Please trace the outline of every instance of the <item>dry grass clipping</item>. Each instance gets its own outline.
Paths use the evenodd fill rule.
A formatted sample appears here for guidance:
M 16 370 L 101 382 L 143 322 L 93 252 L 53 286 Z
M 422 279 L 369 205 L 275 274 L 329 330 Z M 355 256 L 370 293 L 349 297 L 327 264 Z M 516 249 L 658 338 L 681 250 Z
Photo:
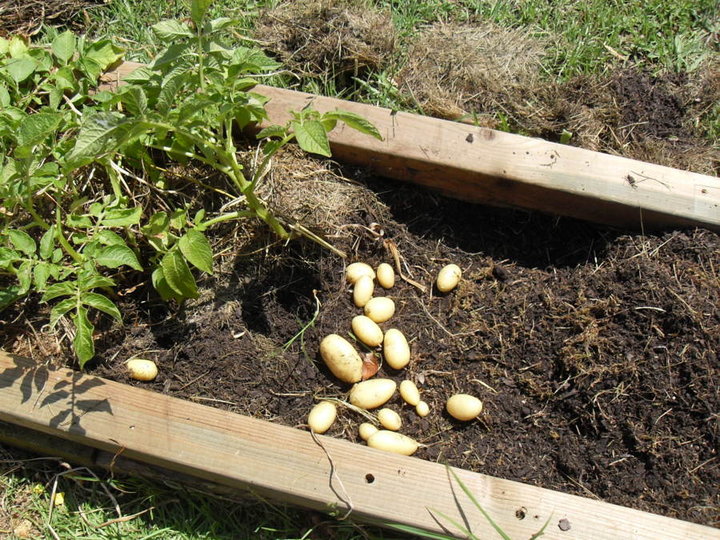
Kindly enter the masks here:
M 255 36 L 293 72 L 310 77 L 330 74 L 333 79 L 350 75 L 362 77 L 368 72 L 383 69 L 396 47 L 396 33 L 389 12 L 372 9 L 367 2 L 346 0 L 302 0 L 294 2 L 286 2 L 264 13 L 257 25 Z
M 38 32 L 43 24 L 64 24 L 70 21 L 79 13 L 85 9 L 103 2 L 95 0 L 3 0 L 0 4 L 0 36 L 15 34 L 32 35 Z
M 487 23 L 474 26 L 439 23 L 429 27 L 419 35 L 410 47 L 405 67 L 398 73 L 397 80 L 403 93 L 427 114 L 444 118 L 456 119 L 473 114 L 479 122 L 488 121 L 509 102 L 519 102 L 529 98 L 528 90 L 538 86 L 541 61 L 545 53 L 544 44 L 538 40 L 531 37 L 523 29 L 506 29 Z

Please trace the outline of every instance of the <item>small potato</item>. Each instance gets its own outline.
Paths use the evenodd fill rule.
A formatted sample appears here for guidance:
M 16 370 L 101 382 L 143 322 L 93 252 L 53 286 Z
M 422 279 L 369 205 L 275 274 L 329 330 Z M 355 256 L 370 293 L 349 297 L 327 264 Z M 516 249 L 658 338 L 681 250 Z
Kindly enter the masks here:
M 158 374 L 158 369 L 156 364 L 151 360 L 135 358 L 125 362 L 131 378 L 140 381 L 148 382 L 154 380 Z
M 392 266 L 387 263 L 381 263 L 377 268 L 376 274 L 378 283 L 385 289 L 389 289 L 393 287 L 395 282 L 395 275 Z
M 386 429 L 393 431 L 398 431 L 402 425 L 402 421 L 400 415 L 395 411 L 389 408 L 384 408 L 378 411 L 377 416 L 378 420 L 382 426 Z
M 411 455 L 416 452 L 419 446 L 416 441 L 402 434 L 388 430 L 380 430 L 368 439 L 367 444 L 370 447 L 403 455 Z
M 446 409 L 448 413 L 456 419 L 462 421 L 469 421 L 475 419 L 481 412 L 483 408 L 483 404 L 481 400 L 471 395 L 465 394 L 455 394 L 448 399 L 446 403 Z
M 404 335 L 398 329 L 389 329 L 385 334 L 383 342 L 383 354 L 386 362 L 394 369 L 403 369 L 410 361 L 410 349 L 407 341 Z
M 335 421 L 337 416 L 337 408 L 334 403 L 327 401 L 322 401 L 313 407 L 309 413 L 307 422 L 312 431 L 319 434 L 325 433 L 332 425 Z
M 344 382 L 353 383 L 361 380 L 363 372 L 363 362 L 359 354 L 351 344 L 342 337 L 336 334 L 330 334 L 321 341 L 320 350 L 321 355 L 326 364 L 333 374 L 339 379 Z
M 430 410 L 429 405 L 424 401 L 419 401 L 417 405 L 416 406 L 416 413 L 421 417 L 425 417 L 429 414 Z
M 445 293 L 450 291 L 458 285 L 462 274 L 461 269 L 455 264 L 450 264 L 443 267 L 438 274 L 436 282 L 437 288 L 440 292 Z
M 419 391 L 417 387 L 413 381 L 405 380 L 400 383 L 399 390 L 401 396 L 405 402 L 412 406 L 417 406 L 420 401 L 420 396 Z
M 364 305 L 364 314 L 375 322 L 380 323 L 385 322 L 393 316 L 395 311 L 395 303 L 390 297 L 376 297 L 371 299 Z
M 353 318 L 351 324 L 352 330 L 355 336 L 362 342 L 370 347 L 378 347 L 383 341 L 383 333 L 381 328 L 373 321 L 369 318 L 363 315 L 360 315 Z
M 376 426 L 368 422 L 365 422 L 359 425 L 359 434 L 362 439 L 366 441 L 374 434 L 379 431 Z
M 364 275 L 368 276 L 372 279 L 376 278 L 375 277 L 375 272 L 370 265 L 360 262 L 356 262 L 349 265 L 346 269 L 346 279 L 349 283 L 354 284 L 360 277 Z
M 366 409 L 371 409 L 379 407 L 385 404 L 391 398 L 395 391 L 397 385 L 394 380 L 379 378 L 365 381 L 355 384 L 351 390 L 349 396 L 349 400 L 352 405 Z
M 353 301 L 357 307 L 364 307 L 372 297 L 374 292 L 374 282 L 372 278 L 366 275 L 363 275 L 355 282 L 353 290 Z

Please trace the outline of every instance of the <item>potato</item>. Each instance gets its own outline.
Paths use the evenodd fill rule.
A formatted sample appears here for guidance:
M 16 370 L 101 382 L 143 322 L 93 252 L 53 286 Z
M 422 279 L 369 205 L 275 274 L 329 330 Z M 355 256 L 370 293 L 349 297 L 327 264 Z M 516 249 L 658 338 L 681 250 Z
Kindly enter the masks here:
M 411 455 L 416 452 L 419 446 L 417 442 L 409 437 L 393 431 L 385 430 L 379 430 L 366 441 L 369 447 L 404 455 Z
M 320 348 L 320 352 L 324 361 L 333 374 L 343 382 L 352 383 L 360 381 L 362 377 L 363 366 L 363 362 L 359 354 L 351 344 L 342 337 L 336 334 L 330 334 L 321 341 Z
M 352 405 L 366 409 L 371 409 L 379 407 L 383 405 L 391 398 L 395 391 L 397 384 L 391 379 L 378 378 L 365 381 L 355 384 L 351 390 L 349 396 L 349 400 Z
M 378 420 L 382 426 L 386 429 L 393 431 L 398 431 L 402 425 L 402 421 L 400 415 L 395 411 L 389 408 L 384 408 L 378 411 L 377 416 Z
M 364 275 L 368 276 L 372 279 L 376 278 L 375 277 L 375 272 L 370 265 L 360 262 L 356 262 L 349 265 L 346 269 L 346 279 L 349 283 L 354 284 L 360 277 Z
M 377 268 L 376 275 L 378 283 L 385 289 L 389 289 L 393 287 L 395 282 L 395 275 L 392 266 L 387 263 L 381 263 Z
M 374 292 L 374 283 L 372 278 L 366 275 L 363 275 L 355 282 L 353 290 L 353 301 L 357 307 L 364 307 L 372 297 Z
M 364 314 L 375 322 L 380 323 L 385 322 L 393 316 L 395 311 L 395 303 L 390 297 L 376 297 L 371 299 L 364 305 Z
M 386 331 L 383 342 L 383 355 L 387 363 L 394 369 L 402 369 L 410 362 L 410 349 L 407 341 L 404 335 L 398 330 L 393 328 Z
M 156 364 L 152 360 L 137 358 L 126 361 L 126 365 L 130 376 L 133 379 L 146 382 L 154 380 L 158 374 L 158 369 Z
M 474 396 L 466 394 L 455 394 L 448 399 L 446 403 L 446 409 L 448 413 L 456 419 L 462 421 L 469 421 L 474 419 L 482 412 L 483 404 L 481 400 Z
M 366 441 L 375 433 L 380 430 L 376 426 L 368 422 L 365 422 L 359 425 L 359 434 L 362 439 Z
M 399 390 L 401 396 L 405 402 L 412 406 L 417 406 L 420 401 L 420 396 L 419 391 L 415 383 L 409 380 L 405 380 L 400 383 Z
M 308 420 L 307 422 L 312 431 L 319 434 L 325 433 L 332 425 L 336 419 L 337 415 L 337 408 L 334 403 L 327 401 L 321 401 L 312 408 L 308 416 Z
M 450 264 L 443 267 L 438 274 L 436 282 L 437 288 L 441 293 L 449 292 L 457 286 L 460 280 L 462 273 L 460 268 L 455 264 Z
M 378 347 L 383 341 L 383 333 L 381 328 L 373 321 L 369 318 L 363 315 L 360 315 L 353 318 L 351 324 L 352 330 L 355 336 L 362 342 L 370 347 Z
M 429 405 L 424 401 L 419 401 L 417 405 L 416 406 L 416 413 L 421 417 L 425 417 L 429 414 L 430 410 Z

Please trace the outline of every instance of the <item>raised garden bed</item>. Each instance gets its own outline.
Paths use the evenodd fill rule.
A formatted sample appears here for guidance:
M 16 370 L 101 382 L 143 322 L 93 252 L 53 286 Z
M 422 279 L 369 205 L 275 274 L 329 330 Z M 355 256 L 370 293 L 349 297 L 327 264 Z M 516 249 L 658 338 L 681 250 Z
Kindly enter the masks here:
M 412 338 L 413 362 L 401 373 L 383 371 L 392 378 L 416 380 L 434 413 L 424 420 L 403 409 L 404 431 L 424 443 L 416 460 L 385 455 L 334 439 L 357 441 L 358 414 L 345 410 L 321 448 L 309 435 L 160 396 L 137 398 L 133 390 L 98 377 L 129 383 L 121 363 L 133 354 L 156 358 L 162 373 L 149 389 L 287 426 L 301 426 L 316 397 L 342 398 L 347 388 L 334 380 L 318 360 L 317 343 L 327 332 L 346 334 L 355 309 L 342 276 L 345 261 L 312 245 L 269 246 L 255 239 L 220 257 L 216 277 L 204 279 L 202 297 L 173 313 L 139 287 L 123 296 L 126 327 L 106 327 L 90 377 L 65 371 L 38 372 L 18 359 L 5 359 L 3 385 L 12 385 L 0 417 L 114 452 L 129 448 L 131 457 L 222 481 L 236 436 L 249 448 L 257 433 L 268 441 L 299 441 L 272 447 L 271 457 L 289 461 L 306 451 L 292 469 L 313 465 L 307 476 L 320 475 L 324 496 L 297 495 L 301 478 L 286 490 L 287 476 L 262 489 L 317 508 L 338 500 L 327 455 L 348 491 L 352 478 L 364 495 L 350 493 L 359 517 L 402 521 L 402 514 L 381 514 L 389 500 L 363 507 L 388 475 L 400 483 L 398 471 L 417 470 L 410 489 L 418 505 L 410 522 L 438 531 L 426 507 L 457 511 L 450 482 L 439 461 L 504 480 L 467 473 L 467 482 L 510 535 L 536 532 L 547 517 L 566 519 L 571 529 L 552 522 L 553 533 L 563 538 L 613 537 L 632 534 L 709 537 L 717 531 L 619 509 L 579 502 L 578 514 L 563 511 L 578 500 L 505 481 L 517 481 L 704 524 L 718 525 L 718 364 L 720 309 L 720 237 L 706 228 L 689 228 L 651 235 L 602 227 L 577 220 L 450 201 L 430 192 L 368 176 L 365 169 L 341 169 L 288 154 L 281 172 L 294 179 L 294 189 L 310 191 L 337 181 L 350 209 L 331 240 L 354 260 L 391 262 L 385 239 L 397 245 L 404 271 L 426 284 L 448 260 L 461 265 L 465 276 L 458 290 L 445 296 L 400 282 L 390 292 L 399 306 L 392 323 Z M 718 179 L 445 122 L 436 123 L 455 133 L 420 129 L 385 111 L 394 128 L 386 133 L 386 150 L 356 150 L 338 134 L 335 155 L 418 180 L 469 196 L 480 186 L 479 200 L 526 206 L 628 226 L 699 225 L 718 228 Z M 480 421 L 460 426 L 441 412 L 445 397 L 456 391 L 475 393 L 487 403 Z M 179 462 L 183 441 L 193 439 L 205 423 L 227 430 L 226 439 L 198 444 L 209 466 Z M 169 410 L 179 434 L 161 455 L 115 437 L 124 407 L 129 438 L 148 442 L 164 431 Z M 21 340 L 7 342 L 14 350 L 37 358 L 62 356 L 50 337 L 28 350 Z M 413 163 L 388 161 L 397 140 L 415 140 Z M 396 500 L 408 485 L 391 483 L 386 497 Z M 140 429 L 138 408 L 159 418 Z M 594 160 L 582 176 L 582 157 L 565 162 L 565 152 Z M 241 471 L 233 482 L 255 484 L 251 471 Z M 92 435 L 86 426 L 98 418 L 106 431 Z M 442 147 L 457 153 L 431 167 Z M 470 517 L 477 533 L 488 525 L 479 515 Z M 431 478 L 433 488 L 420 497 L 416 491 Z M 484 172 L 454 176 L 458 169 L 470 170 L 484 166 Z M 340 173 L 363 183 L 332 179 Z M 95 400 L 78 412 L 79 399 Z M 533 521 L 520 519 L 524 507 Z M 468 190 L 468 177 L 480 182 Z

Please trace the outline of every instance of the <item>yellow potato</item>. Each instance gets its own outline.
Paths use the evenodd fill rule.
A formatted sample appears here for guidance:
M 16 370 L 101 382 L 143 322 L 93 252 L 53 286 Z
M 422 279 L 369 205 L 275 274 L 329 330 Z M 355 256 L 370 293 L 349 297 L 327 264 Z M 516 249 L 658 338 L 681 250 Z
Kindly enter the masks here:
M 342 337 L 336 334 L 330 334 L 321 341 L 320 350 L 321 355 L 326 364 L 333 374 L 339 379 L 344 382 L 353 383 L 361 380 L 362 374 L 363 363 L 359 354 L 351 344 Z
M 374 448 L 409 456 L 416 452 L 419 446 L 416 441 L 402 434 L 388 430 L 380 430 L 369 438 L 367 442 L 368 446 Z
M 387 363 L 394 369 L 402 369 L 410 362 L 410 349 L 407 341 L 404 335 L 398 329 L 390 329 L 386 331 L 383 342 L 383 355 Z
M 369 318 L 363 315 L 360 315 L 353 318 L 351 324 L 352 330 L 355 336 L 362 342 L 370 347 L 378 347 L 383 341 L 383 333 L 381 328 L 373 321 Z
M 447 412 L 456 419 L 462 421 L 469 421 L 475 419 L 481 412 L 483 408 L 483 404 L 481 400 L 474 396 L 466 394 L 455 394 L 447 400 L 446 405 Z
M 325 433 L 332 425 L 335 421 L 337 416 L 337 408 L 334 403 L 327 401 L 322 401 L 313 407 L 309 414 L 307 423 L 313 431 L 319 434 Z
M 393 316 L 395 311 L 395 303 L 390 297 L 373 297 L 364 305 L 364 314 L 375 322 L 380 323 L 385 322 Z
M 395 391 L 397 384 L 391 379 L 378 378 L 372 379 L 355 384 L 351 390 L 349 396 L 349 400 L 352 405 L 366 409 L 371 409 L 379 407 L 385 404 L 391 398 Z
M 374 292 L 374 283 L 372 278 L 366 275 L 363 275 L 355 282 L 353 290 L 353 301 L 357 307 L 364 307 L 372 297 Z
M 373 279 L 375 278 L 375 272 L 370 265 L 360 262 L 356 262 L 349 265 L 346 269 L 346 279 L 349 283 L 354 284 L 361 276 L 366 275 Z
M 421 417 L 425 417 L 429 414 L 430 410 L 429 405 L 424 401 L 419 401 L 417 405 L 416 406 L 416 413 Z
M 399 390 L 401 396 L 405 402 L 412 406 L 417 406 L 420 401 L 420 396 L 419 391 L 415 383 L 409 380 L 405 380 L 400 383 Z
M 461 269 L 455 264 L 450 264 L 443 267 L 440 271 L 437 277 L 436 284 L 439 291 L 444 293 L 453 290 L 458 284 L 462 274 Z
M 376 275 L 378 283 L 385 289 L 389 289 L 393 287 L 395 282 L 395 274 L 393 268 L 389 264 L 385 263 L 381 263 L 377 268 Z
M 378 420 L 382 426 L 386 429 L 393 431 L 398 431 L 402 425 L 402 421 L 400 415 L 395 411 L 389 408 L 384 408 L 378 411 L 377 416 Z
M 137 358 L 127 360 L 126 365 L 131 378 L 145 382 L 154 380 L 158 374 L 158 369 L 155 363 L 151 360 Z
M 359 434 L 362 439 L 366 441 L 375 433 L 378 431 L 378 428 L 374 425 L 368 422 L 365 422 L 359 425 Z

